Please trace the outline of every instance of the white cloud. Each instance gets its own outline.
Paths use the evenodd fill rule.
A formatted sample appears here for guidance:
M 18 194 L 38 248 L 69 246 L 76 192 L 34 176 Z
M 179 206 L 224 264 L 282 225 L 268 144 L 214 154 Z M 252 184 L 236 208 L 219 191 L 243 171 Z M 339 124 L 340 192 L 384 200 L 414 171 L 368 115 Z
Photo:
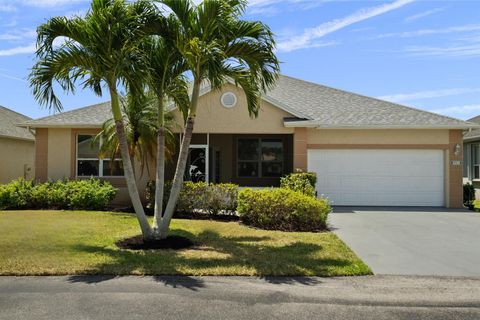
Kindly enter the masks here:
M 452 115 L 456 117 L 463 118 L 469 118 L 477 115 L 480 114 L 480 104 L 472 104 L 470 105 L 453 106 L 447 107 L 439 108 L 431 110 L 429 111 L 433 112 L 446 115 Z
M 312 43 L 313 43 L 324 36 L 356 23 L 375 17 L 400 8 L 414 1 L 412 0 L 397 0 L 393 2 L 374 7 L 362 9 L 346 17 L 321 24 L 317 27 L 305 29 L 303 33 L 279 42 L 277 47 L 281 51 L 287 52 L 304 48 L 312 47 Z
M 426 46 L 410 46 L 404 49 L 404 52 L 414 56 L 430 56 L 453 57 L 480 57 L 480 43 L 476 44 L 470 45 L 452 45 L 444 47 Z
M 441 12 L 445 10 L 445 8 L 433 8 L 435 9 L 428 10 L 405 18 L 404 21 L 408 23 L 412 22 L 425 17 L 432 15 L 436 13 Z
M 32 39 L 36 37 L 36 30 L 34 29 L 30 29 L 25 28 L 21 29 L 15 29 L 11 31 L 4 33 L 0 34 L 0 40 L 11 41 L 16 41 L 28 39 Z
M 14 76 L 4 73 L 0 72 L 0 77 L 1 77 L 9 79 L 18 81 L 23 82 L 27 82 L 26 80 L 18 77 Z
M 8 49 L 1 49 L 0 52 L 0 57 L 3 56 L 11 56 L 23 54 L 27 54 L 34 53 L 36 50 L 36 46 L 34 43 L 29 45 L 24 46 L 20 46 Z
M 0 0 L 0 12 L 13 12 L 17 11 L 17 8 L 11 4 L 3 3 Z
M 401 102 L 414 100 L 435 98 L 442 97 L 457 95 L 472 93 L 476 93 L 480 92 L 480 88 L 452 88 L 450 89 L 443 89 L 437 90 L 423 91 L 411 93 L 404 93 L 388 95 L 380 96 L 376 98 L 380 99 L 398 103 Z
M 412 31 L 404 32 L 389 33 L 381 34 L 374 37 L 378 39 L 383 38 L 390 38 L 395 37 L 402 38 L 406 38 L 422 36 L 440 34 L 444 34 L 464 32 L 476 31 L 480 30 L 480 24 L 470 24 L 468 25 L 456 26 L 452 27 L 437 29 L 424 29 Z
M 39 7 L 55 7 L 69 4 L 68 5 L 76 3 L 84 2 L 88 2 L 88 0 L 21 0 L 17 2 L 19 2 L 23 4 L 23 5 Z

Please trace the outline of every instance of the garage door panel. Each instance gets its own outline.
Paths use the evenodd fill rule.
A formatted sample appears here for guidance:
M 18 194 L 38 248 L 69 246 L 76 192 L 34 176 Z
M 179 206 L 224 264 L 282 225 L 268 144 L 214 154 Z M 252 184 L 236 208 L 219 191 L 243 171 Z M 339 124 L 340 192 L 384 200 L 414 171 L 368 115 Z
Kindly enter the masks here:
M 317 172 L 317 190 L 319 194 L 323 194 L 330 198 L 334 205 L 340 205 L 419 206 L 444 206 L 444 168 L 443 151 L 439 150 L 308 150 L 308 166 L 310 171 Z

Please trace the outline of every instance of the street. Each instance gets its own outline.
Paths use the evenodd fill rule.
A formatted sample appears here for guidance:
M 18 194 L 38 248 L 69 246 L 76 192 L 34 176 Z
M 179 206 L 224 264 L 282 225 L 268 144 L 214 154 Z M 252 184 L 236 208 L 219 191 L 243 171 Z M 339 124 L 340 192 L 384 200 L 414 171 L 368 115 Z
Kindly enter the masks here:
M 0 319 L 50 319 L 249 319 L 457 319 L 480 319 L 480 278 L 423 277 L 409 276 L 379 276 L 332 278 L 309 278 L 269 277 L 265 278 L 247 277 L 167 277 L 66 276 L 62 277 L 0 277 Z

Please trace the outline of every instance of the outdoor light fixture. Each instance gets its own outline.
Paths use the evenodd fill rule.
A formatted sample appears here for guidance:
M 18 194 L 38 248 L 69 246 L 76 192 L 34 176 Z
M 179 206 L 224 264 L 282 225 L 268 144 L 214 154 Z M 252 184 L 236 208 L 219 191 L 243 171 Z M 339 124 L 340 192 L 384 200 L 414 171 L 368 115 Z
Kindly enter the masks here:
M 457 144 L 455 144 L 454 149 L 454 155 L 457 156 L 458 156 L 458 155 L 460 152 L 460 146 L 457 142 Z

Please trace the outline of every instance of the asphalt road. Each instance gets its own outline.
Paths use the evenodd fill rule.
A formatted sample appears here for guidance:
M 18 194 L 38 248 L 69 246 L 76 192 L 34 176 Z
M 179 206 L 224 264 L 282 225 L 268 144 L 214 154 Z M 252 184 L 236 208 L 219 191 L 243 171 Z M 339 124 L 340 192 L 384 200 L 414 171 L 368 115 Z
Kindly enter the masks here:
M 480 319 L 480 278 L 467 278 L 383 276 L 335 278 L 260 278 L 238 277 L 114 277 L 67 276 L 63 277 L 0 277 L 0 319 L 36 319 L 62 320 L 71 319 L 216 319 L 356 319 Z

